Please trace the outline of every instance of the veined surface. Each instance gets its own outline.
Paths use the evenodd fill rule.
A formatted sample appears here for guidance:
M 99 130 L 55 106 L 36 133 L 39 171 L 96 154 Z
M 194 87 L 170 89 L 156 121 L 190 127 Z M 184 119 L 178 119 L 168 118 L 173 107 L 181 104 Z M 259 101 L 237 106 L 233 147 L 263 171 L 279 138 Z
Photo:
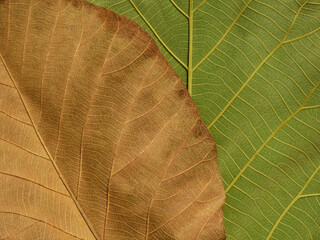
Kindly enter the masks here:
M 199 113 L 181 81 L 160 52 L 152 38 L 133 21 L 109 11 L 80 0 L 0 0 L 0 239 L 115 239 L 119 240 L 132 239 L 221 239 L 225 237 L 222 212 L 225 195 L 217 163 L 215 143 L 200 118 Z
M 319 29 L 320 25 L 320 0 L 287 0 L 283 1 L 263 0 L 132 0 L 91 0 L 96 4 L 103 6 L 132 18 L 151 33 L 163 53 L 187 86 L 200 111 L 202 118 L 210 130 L 217 144 L 219 165 L 227 195 L 224 211 L 227 239 L 318 239 L 320 235 L 320 107 L 319 73 L 320 65 Z

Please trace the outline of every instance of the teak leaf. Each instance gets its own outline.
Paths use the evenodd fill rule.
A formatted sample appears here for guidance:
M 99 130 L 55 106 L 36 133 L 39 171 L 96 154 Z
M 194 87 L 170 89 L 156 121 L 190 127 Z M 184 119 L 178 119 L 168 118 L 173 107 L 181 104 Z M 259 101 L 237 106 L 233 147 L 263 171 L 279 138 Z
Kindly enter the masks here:
M 171 64 L 187 87 L 199 109 L 202 118 L 214 137 L 217 144 L 219 165 L 226 191 L 226 203 L 223 210 L 227 238 L 232 240 L 297 239 L 319 239 L 320 233 L 320 93 L 319 88 L 320 80 L 320 0 L 161 0 L 90 0 L 95 3 L 132 18 L 142 26 L 153 36 L 164 55 Z
M 221 206 L 224 202 L 225 196 L 217 164 L 215 144 L 182 82 L 164 58 L 153 40 L 144 30 L 131 20 L 81 0 L 0 0 L 0 190 L 0 239 L 9 239 L 189 239 L 225 239 Z

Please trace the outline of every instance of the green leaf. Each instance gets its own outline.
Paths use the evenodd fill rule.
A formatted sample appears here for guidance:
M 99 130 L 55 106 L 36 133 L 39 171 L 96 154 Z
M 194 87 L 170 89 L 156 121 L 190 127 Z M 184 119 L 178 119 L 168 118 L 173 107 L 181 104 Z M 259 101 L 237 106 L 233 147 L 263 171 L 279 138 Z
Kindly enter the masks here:
M 249 1 L 223 0 L 161 0 L 97 0 L 92 2 L 133 19 L 148 31 L 156 41 L 162 52 L 184 82 L 197 105 L 203 119 L 217 142 L 220 171 L 222 172 L 227 198 L 224 210 L 226 232 L 229 239 L 318 239 L 320 235 L 320 92 L 319 58 L 320 54 L 320 4 L 319 0 L 308 1 L 296 0 L 277 1 L 265 0 Z

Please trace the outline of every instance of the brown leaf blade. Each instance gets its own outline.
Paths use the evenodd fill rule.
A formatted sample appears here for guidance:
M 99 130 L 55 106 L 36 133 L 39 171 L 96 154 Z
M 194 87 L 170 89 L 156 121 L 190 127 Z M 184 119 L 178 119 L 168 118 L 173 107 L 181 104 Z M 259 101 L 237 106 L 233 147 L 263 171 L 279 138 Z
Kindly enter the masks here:
M 224 236 L 221 207 L 225 198 L 217 163 L 215 145 L 208 131 L 201 121 L 198 111 L 180 80 L 163 57 L 149 35 L 131 20 L 85 2 L 75 0 L 45 1 L 35 0 L 31 1 L 1 0 L 0 5 L 0 88 L 1 93 L 0 104 L 1 111 L 0 154 L 1 187 L 4 191 L 0 220 L 4 227 L 0 229 L 0 237 L 7 238 L 37 239 L 47 234 L 45 239 L 220 239 Z M 18 226 L 9 224 L 14 221 Z

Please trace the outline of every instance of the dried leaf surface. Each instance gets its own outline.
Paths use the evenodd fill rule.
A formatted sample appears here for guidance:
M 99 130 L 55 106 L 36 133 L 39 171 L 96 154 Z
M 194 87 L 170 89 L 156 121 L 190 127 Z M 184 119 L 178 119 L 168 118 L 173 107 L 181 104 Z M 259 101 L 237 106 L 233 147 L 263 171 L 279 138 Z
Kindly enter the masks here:
M 198 111 L 181 81 L 167 62 L 150 36 L 131 20 L 83 1 L 69 0 L 30 0 L 26 1 L 10 0 L 0 0 L 0 193 L 0 239 L 224 239 L 221 207 L 225 198 L 216 158 L 216 148 L 213 140 L 200 118 Z

